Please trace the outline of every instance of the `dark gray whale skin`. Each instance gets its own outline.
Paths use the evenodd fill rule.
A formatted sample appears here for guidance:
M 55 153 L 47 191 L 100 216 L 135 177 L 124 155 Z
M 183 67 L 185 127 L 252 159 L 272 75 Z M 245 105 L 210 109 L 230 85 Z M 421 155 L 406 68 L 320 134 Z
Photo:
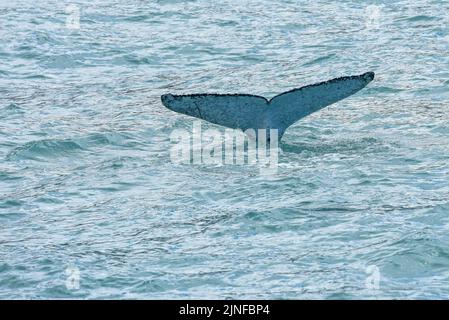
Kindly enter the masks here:
M 235 129 L 240 129 L 244 131 L 248 129 L 278 129 L 278 139 L 280 140 L 288 127 L 300 119 L 325 107 L 350 96 L 362 89 L 374 79 L 374 72 L 368 72 L 360 75 L 341 77 L 291 90 L 277 95 L 269 100 L 264 97 L 250 94 L 197 94 L 181 95 L 165 94 L 161 96 L 162 104 L 170 110 L 205 120 L 212 123 Z

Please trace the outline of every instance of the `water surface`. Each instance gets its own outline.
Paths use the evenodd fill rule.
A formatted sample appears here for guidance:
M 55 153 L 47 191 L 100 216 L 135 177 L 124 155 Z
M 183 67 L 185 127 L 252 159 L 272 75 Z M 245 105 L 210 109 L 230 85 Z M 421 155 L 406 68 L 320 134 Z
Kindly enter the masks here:
M 74 11 L 59 1 L 25 1 L 0 2 L 0 298 L 136 298 L 140 299 L 221 298 L 313 299 L 322 298 L 449 298 L 449 28 L 448 1 L 311 1 L 225 0 L 213 5 L 210 1 L 71 1 L 80 11 L 79 30 L 67 20 Z M 160 94 L 205 92 L 258 94 L 270 97 L 289 89 L 335 77 L 376 71 L 376 80 L 360 93 L 306 118 L 289 128 L 283 138 L 277 176 L 261 176 L 256 168 L 249 166 L 174 165 L 170 160 L 170 133 L 177 128 L 191 129 L 193 119 L 162 107 Z M 79 270 L 79 289 L 67 286 L 68 270 Z M 204 127 L 222 129 L 204 122 Z

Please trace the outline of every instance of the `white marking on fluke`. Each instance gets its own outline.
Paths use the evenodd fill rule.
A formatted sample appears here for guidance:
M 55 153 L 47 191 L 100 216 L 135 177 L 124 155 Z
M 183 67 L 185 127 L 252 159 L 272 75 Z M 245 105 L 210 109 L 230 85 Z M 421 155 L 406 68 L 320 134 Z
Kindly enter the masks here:
M 269 100 L 261 96 L 246 94 L 201 94 L 179 95 L 165 94 L 161 96 L 162 104 L 169 109 L 184 114 L 202 119 L 212 123 L 235 129 L 240 129 L 244 131 L 248 129 L 278 129 L 278 140 L 281 139 L 287 128 L 300 119 L 325 107 L 354 94 L 363 88 L 374 79 L 374 72 L 368 72 L 361 75 L 342 77 L 315 84 L 309 85 L 282 93 Z

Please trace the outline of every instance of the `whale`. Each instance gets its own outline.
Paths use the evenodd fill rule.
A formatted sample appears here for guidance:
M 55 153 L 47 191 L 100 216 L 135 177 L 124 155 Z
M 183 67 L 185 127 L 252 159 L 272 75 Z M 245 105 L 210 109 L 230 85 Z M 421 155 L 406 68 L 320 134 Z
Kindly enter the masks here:
M 270 99 L 258 95 L 246 94 L 216 94 L 212 93 L 177 95 L 169 93 L 161 95 L 161 101 L 164 106 L 172 111 L 201 119 L 215 124 L 234 129 L 239 129 L 243 131 L 250 129 L 266 129 L 268 133 L 270 129 L 276 129 L 279 142 L 289 126 L 307 116 L 356 93 L 369 84 L 374 78 L 374 72 L 367 72 L 359 75 L 345 76 L 314 84 L 308 85 L 281 93 Z

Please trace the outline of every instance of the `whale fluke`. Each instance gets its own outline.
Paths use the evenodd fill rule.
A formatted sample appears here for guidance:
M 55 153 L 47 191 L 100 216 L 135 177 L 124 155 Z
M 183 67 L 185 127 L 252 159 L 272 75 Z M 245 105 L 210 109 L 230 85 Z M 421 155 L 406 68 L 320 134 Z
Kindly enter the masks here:
M 269 100 L 261 96 L 246 94 L 201 94 L 179 95 L 165 94 L 161 96 L 162 104 L 169 109 L 174 111 L 205 120 L 212 123 L 235 129 L 240 129 L 244 131 L 248 129 L 278 129 L 279 140 L 288 127 L 300 119 L 325 107 L 356 93 L 374 79 L 374 72 L 368 72 L 361 75 L 342 77 L 315 84 L 309 85 L 282 93 Z

